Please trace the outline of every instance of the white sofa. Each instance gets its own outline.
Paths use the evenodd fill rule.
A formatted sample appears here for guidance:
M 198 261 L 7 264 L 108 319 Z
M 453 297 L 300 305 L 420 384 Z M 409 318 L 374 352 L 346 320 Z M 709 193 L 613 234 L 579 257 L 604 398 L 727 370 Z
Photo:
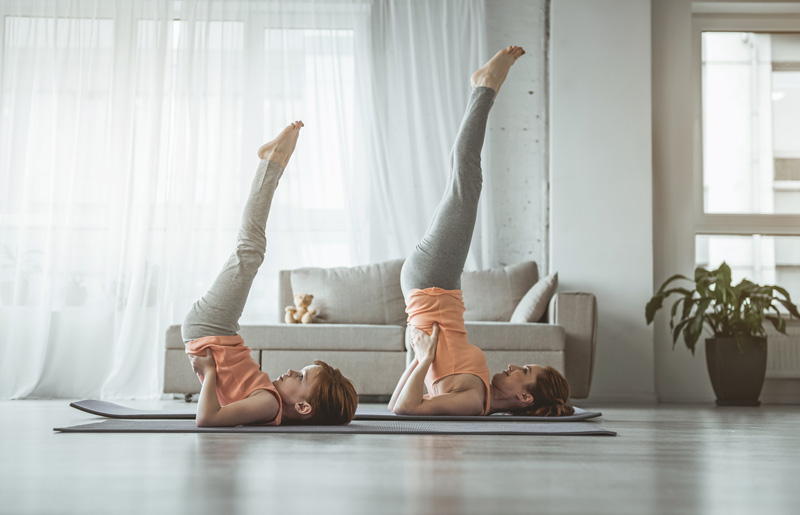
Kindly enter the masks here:
M 338 368 L 353 381 L 359 394 L 364 397 L 389 396 L 412 354 L 406 342 L 406 313 L 399 278 L 403 259 L 350 268 L 305 268 L 280 272 L 278 313 L 274 324 L 242 326 L 240 333 L 264 371 L 276 378 L 288 368 L 299 369 L 319 358 Z M 508 321 L 520 300 L 539 281 L 536 262 L 525 262 L 501 268 L 463 273 L 462 288 L 464 293 L 466 327 L 470 342 L 485 351 L 490 371 L 494 374 L 511 363 L 518 364 L 534 363 L 553 366 L 564 373 L 570 384 L 573 398 L 584 398 L 589 395 L 596 342 L 597 310 L 595 295 L 588 293 L 564 292 L 553 295 L 542 321 L 515 324 Z M 198 394 L 200 385 L 192 372 L 185 354 L 179 324 L 167 328 L 164 393 Z M 312 306 L 319 312 L 313 324 L 284 324 L 284 307 L 293 305 L 293 293 L 312 293 L 315 297 Z

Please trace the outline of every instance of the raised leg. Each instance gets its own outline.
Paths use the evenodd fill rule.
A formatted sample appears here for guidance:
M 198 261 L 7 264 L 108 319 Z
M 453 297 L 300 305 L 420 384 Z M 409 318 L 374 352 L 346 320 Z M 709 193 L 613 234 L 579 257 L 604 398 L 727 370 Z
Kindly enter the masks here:
M 473 89 L 451 153 L 451 171 L 449 183 L 425 234 L 406 260 L 401 271 L 401 286 L 405 296 L 411 289 L 420 288 L 439 287 L 445 289 L 460 289 L 460 279 L 469 249 L 476 219 L 478 203 L 482 186 L 481 153 L 489 111 L 510 67 L 524 52 L 521 47 L 508 47 L 502 50 L 472 76 Z
M 235 249 L 224 265 L 208 292 L 195 303 L 186 316 L 182 325 L 182 338 L 187 342 L 206 336 L 234 336 L 239 330 L 238 321 L 242 313 L 253 281 L 265 255 L 266 247 L 265 228 L 275 189 L 295 146 L 303 122 L 295 122 L 287 127 L 276 139 L 265 145 L 258 152 L 262 159 L 257 170 L 244 211 Z

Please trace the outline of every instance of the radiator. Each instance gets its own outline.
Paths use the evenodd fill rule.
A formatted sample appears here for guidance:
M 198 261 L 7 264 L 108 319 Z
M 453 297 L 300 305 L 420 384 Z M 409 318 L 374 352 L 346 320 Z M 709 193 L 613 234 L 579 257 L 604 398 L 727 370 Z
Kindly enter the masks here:
M 800 322 L 795 321 L 787 322 L 787 336 L 777 332 L 770 323 L 767 329 L 768 343 L 767 365 L 766 378 L 800 378 Z

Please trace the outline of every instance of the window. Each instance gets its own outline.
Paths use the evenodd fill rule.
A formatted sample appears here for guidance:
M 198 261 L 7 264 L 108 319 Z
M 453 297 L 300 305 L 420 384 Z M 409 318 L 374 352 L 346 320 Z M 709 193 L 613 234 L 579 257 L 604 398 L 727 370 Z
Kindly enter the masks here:
M 800 214 L 800 34 L 767 34 L 747 32 L 706 32 L 702 34 L 703 180 L 703 205 L 706 213 L 783 213 Z
M 733 268 L 735 283 L 744 278 L 758 283 L 784 285 L 796 302 L 800 300 L 800 33 L 784 31 L 786 25 L 763 17 L 758 19 L 695 16 L 695 52 L 697 68 L 698 118 L 694 206 L 696 257 L 696 265 L 715 268 L 725 261 Z

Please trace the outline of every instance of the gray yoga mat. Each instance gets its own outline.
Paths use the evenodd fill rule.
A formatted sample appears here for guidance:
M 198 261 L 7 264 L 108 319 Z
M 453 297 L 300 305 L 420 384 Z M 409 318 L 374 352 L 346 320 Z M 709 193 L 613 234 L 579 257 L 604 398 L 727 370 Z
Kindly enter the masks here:
M 574 415 L 559 417 L 538 417 L 497 414 L 486 416 L 418 416 L 396 415 L 384 408 L 369 408 L 359 407 L 356 412 L 355 420 L 392 420 L 415 421 L 474 421 L 509 422 L 513 421 L 526 422 L 569 422 L 585 420 L 601 416 L 601 412 L 593 412 L 575 408 Z M 82 400 L 71 403 L 70 406 L 85 412 L 109 418 L 118 419 L 160 420 L 171 419 L 195 419 L 196 408 L 169 410 L 139 410 L 100 400 Z
M 570 422 L 581 421 L 601 416 L 601 412 L 589 412 L 576 407 L 574 415 L 557 417 L 529 416 L 522 416 L 499 413 L 490 415 L 476 416 L 450 415 L 397 415 L 384 408 L 363 408 L 359 407 L 356 412 L 355 420 L 385 420 L 408 421 L 434 421 L 483 422 L 521 422 L 532 423 L 536 422 L 543 423 Z
M 68 433 L 80 432 L 103 433 L 263 433 L 394 434 L 503 435 L 521 435 L 535 436 L 554 435 L 577 436 L 614 436 L 617 434 L 591 422 L 479 422 L 397 421 L 378 421 L 356 420 L 347 425 L 335 426 L 323 426 L 303 425 L 215 427 L 211 428 L 197 427 L 192 420 L 128 420 L 108 419 L 101 422 L 57 428 L 53 431 Z

